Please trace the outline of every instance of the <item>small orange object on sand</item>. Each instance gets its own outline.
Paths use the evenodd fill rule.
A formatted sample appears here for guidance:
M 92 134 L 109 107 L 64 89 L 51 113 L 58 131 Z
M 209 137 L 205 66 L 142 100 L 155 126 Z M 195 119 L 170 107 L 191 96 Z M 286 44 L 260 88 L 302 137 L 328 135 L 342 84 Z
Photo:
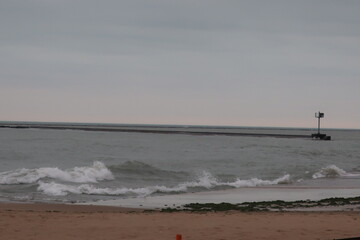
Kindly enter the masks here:
M 176 236 L 176 240 L 182 240 L 182 235 L 178 234 Z

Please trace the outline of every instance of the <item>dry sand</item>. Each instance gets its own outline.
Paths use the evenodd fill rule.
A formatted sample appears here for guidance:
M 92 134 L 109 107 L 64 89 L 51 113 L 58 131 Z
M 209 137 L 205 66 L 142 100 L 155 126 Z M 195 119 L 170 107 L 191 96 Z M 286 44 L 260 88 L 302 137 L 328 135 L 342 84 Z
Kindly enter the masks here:
M 113 207 L 80 206 L 44 204 L 0 204 L 0 239 L 20 239 L 35 240 L 50 239 L 56 240 L 75 239 L 79 240 L 88 239 L 118 239 L 166 240 L 175 239 L 176 234 L 182 234 L 182 240 L 243 239 L 328 239 L 360 237 L 360 212 L 272 212 L 250 213 L 233 212 L 209 213 L 187 213 L 183 212 L 169 213 L 152 212 L 148 213 L 138 209 L 133 210 Z

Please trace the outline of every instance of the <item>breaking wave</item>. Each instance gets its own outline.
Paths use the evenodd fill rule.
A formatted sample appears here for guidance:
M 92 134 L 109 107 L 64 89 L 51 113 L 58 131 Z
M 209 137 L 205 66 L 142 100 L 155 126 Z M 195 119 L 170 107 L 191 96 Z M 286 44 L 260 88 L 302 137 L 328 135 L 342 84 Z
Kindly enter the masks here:
M 71 193 L 76 194 L 103 195 L 113 195 L 136 196 L 143 197 L 148 196 L 154 193 L 176 193 L 187 192 L 193 188 L 197 188 L 212 189 L 216 187 L 228 187 L 232 188 L 249 187 L 261 186 L 290 183 L 290 176 L 288 174 L 274 180 L 262 180 L 257 178 L 253 178 L 248 180 L 243 180 L 237 179 L 233 182 L 223 182 L 219 181 L 208 172 L 204 171 L 198 178 L 197 180 L 189 182 L 181 183 L 174 187 L 158 186 L 151 186 L 139 188 L 128 188 L 124 187 L 120 188 L 100 188 L 96 186 L 88 184 L 83 184 L 76 186 L 56 183 L 52 182 L 48 183 L 40 181 L 39 184 L 38 190 L 48 195 L 57 196 L 64 196 Z
M 97 161 L 90 166 L 76 167 L 65 170 L 60 169 L 56 167 L 47 167 L 32 169 L 24 168 L 0 173 L 0 184 L 5 185 L 28 184 L 38 184 L 37 190 L 49 196 L 65 196 L 69 194 L 102 195 L 131 197 L 129 196 L 143 197 L 158 193 L 168 193 L 172 194 L 206 190 L 232 188 L 251 187 L 291 183 L 290 176 L 287 174 L 279 178 L 272 180 L 265 180 L 257 178 L 253 178 L 245 180 L 238 178 L 233 181 L 224 181 L 220 180 L 207 171 L 203 171 L 192 181 L 180 182 L 179 184 L 172 186 L 156 185 L 144 186 L 136 188 L 122 187 L 108 187 L 100 186 L 98 182 L 106 180 L 115 180 L 113 172 L 117 173 L 140 174 L 142 169 L 146 172 L 145 175 L 150 175 L 159 176 L 164 179 L 175 178 L 189 173 L 166 171 L 138 162 L 127 162 L 120 165 L 107 167 L 104 163 Z
M 26 168 L 0 173 L 0 184 L 20 184 L 33 183 L 37 182 L 42 179 L 47 178 L 55 179 L 68 182 L 81 183 L 95 183 L 99 181 L 106 180 L 111 180 L 114 178 L 111 172 L 102 162 L 95 161 L 92 166 L 82 167 L 77 167 L 70 169 L 66 170 L 62 170 L 56 167 L 52 168 L 46 167 L 48 168 L 26 169 Z
M 327 178 L 344 177 L 360 177 L 360 174 L 353 173 L 349 173 L 344 170 L 340 168 L 335 165 L 330 165 L 328 166 L 323 168 L 317 172 L 312 175 L 313 180 L 314 179 L 323 178 Z
M 291 175 L 287 174 L 281 177 L 274 180 L 264 180 L 256 178 L 252 178 L 247 180 L 243 180 L 238 178 L 235 181 L 231 182 L 222 182 L 213 176 L 208 172 L 204 170 L 197 180 L 193 182 L 189 182 L 180 184 L 180 186 L 188 188 L 191 187 L 201 187 L 209 189 L 220 186 L 224 186 L 225 187 L 227 186 L 236 188 L 245 187 L 249 187 L 264 186 L 269 185 L 284 184 L 291 183 L 290 176 Z

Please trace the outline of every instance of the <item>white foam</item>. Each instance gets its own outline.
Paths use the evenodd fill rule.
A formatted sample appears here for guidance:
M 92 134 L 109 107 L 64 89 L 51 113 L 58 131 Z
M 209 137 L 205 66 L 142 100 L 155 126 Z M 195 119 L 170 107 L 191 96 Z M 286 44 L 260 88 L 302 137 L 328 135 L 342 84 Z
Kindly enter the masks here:
M 48 195 L 55 196 L 64 196 L 70 193 L 77 194 L 100 195 L 133 195 L 143 197 L 150 195 L 155 192 L 162 192 L 177 191 L 167 187 L 159 186 L 150 187 L 142 188 L 100 188 L 93 185 L 88 184 L 84 184 L 77 186 L 62 184 L 57 183 L 53 182 L 47 183 L 39 181 L 39 185 L 38 190 Z
M 37 181 L 41 178 L 35 169 L 27 169 L 23 168 L 21 169 L 20 169 L 13 171 L 4 172 L 0 173 L 0 184 L 18 184 L 29 183 L 33 183 Z
M 203 187 L 209 189 L 219 186 L 228 186 L 237 188 L 244 187 L 249 187 L 262 186 L 269 185 L 284 184 L 289 183 L 291 182 L 289 173 L 281 177 L 274 180 L 264 180 L 256 178 L 253 178 L 246 180 L 237 179 L 233 182 L 223 182 L 219 181 L 208 172 L 204 171 L 197 181 L 181 184 L 182 186 L 191 187 Z
M 353 173 L 349 173 L 344 170 L 340 168 L 335 165 L 330 165 L 328 166 L 323 168 L 319 171 L 313 174 L 312 178 L 315 179 L 322 178 L 326 178 L 343 177 L 360 177 L 360 174 Z
M 214 177 L 213 178 L 212 174 L 206 171 L 203 171 L 199 176 L 197 180 L 196 181 L 181 183 L 183 184 L 179 184 L 179 187 L 182 188 L 186 189 L 190 187 L 203 187 L 209 189 L 219 185 L 219 184 L 218 180 Z
M 26 169 L 25 168 L 7 172 L 0 173 L 0 184 L 15 184 L 34 183 L 44 178 L 49 178 L 56 179 L 69 182 L 82 183 L 88 183 L 86 182 L 95 183 L 104 180 L 112 180 L 113 176 L 111 172 L 102 162 L 95 161 L 92 166 L 86 167 L 76 167 L 72 169 L 66 170 L 62 170 L 58 168 L 48 168 Z
M 196 181 L 181 183 L 174 187 L 158 186 L 151 186 L 140 188 L 128 188 L 124 187 L 120 188 L 102 188 L 87 184 L 78 185 L 78 186 L 62 184 L 53 182 L 47 183 L 40 180 L 38 190 L 48 195 L 57 196 L 63 196 L 70 193 L 77 194 L 108 195 L 125 195 L 123 196 L 133 195 L 143 197 L 149 196 L 154 193 L 174 193 L 187 192 L 189 188 L 200 187 L 208 189 L 212 189 L 218 186 L 225 186 L 237 188 L 246 187 L 250 187 L 270 185 L 289 183 L 290 181 L 290 175 L 287 174 L 274 180 L 263 180 L 255 178 L 247 180 L 242 180 L 238 179 L 233 182 L 220 182 L 208 172 L 204 171 L 198 178 Z
M 77 188 L 78 187 L 69 185 L 54 183 L 56 182 L 46 183 L 39 181 L 39 185 L 38 190 L 43 192 L 48 195 L 55 196 L 64 196 L 70 193 L 80 194 L 81 192 L 77 190 Z
M 264 180 L 256 178 L 253 178 L 248 180 L 244 180 L 238 179 L 234 182 L 227 183 L 226 185 L 232 186 L 236 188 L 246 187 L 250 187 L 263 186 L 269 185 L 286 184 L 291 182 L 289 173 L 283 176 L 274 180 Z

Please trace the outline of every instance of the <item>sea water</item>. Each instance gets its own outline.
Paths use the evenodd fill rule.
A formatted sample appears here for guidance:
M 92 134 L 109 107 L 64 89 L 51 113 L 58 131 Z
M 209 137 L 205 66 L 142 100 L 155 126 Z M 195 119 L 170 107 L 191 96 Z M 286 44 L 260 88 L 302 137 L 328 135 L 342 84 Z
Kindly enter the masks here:
M 332 141 L 317 141 L 310 138 L 285 138 L 212 135 L 169 134 L 93 131 L 36 129 L 20 129 L 0 128 L 0 201 L 46 202 L 93 202 L 101 200 L 126 199 L 209 191 L 255 187 L 294 187 L 303 186 L 309 188 L 360 188 L 360 130 L 325 130 L 326 134 L 332 136 Z M 286 134 L 301 134 L 310 135 L 315 131 L 308 129 L 267 128 L 235 128 L 191 127 L 198 131 L 217 131 Z M 133 128 L 147 128 L 186 129 L 189 127 L 173 126 L 129 126 Z

